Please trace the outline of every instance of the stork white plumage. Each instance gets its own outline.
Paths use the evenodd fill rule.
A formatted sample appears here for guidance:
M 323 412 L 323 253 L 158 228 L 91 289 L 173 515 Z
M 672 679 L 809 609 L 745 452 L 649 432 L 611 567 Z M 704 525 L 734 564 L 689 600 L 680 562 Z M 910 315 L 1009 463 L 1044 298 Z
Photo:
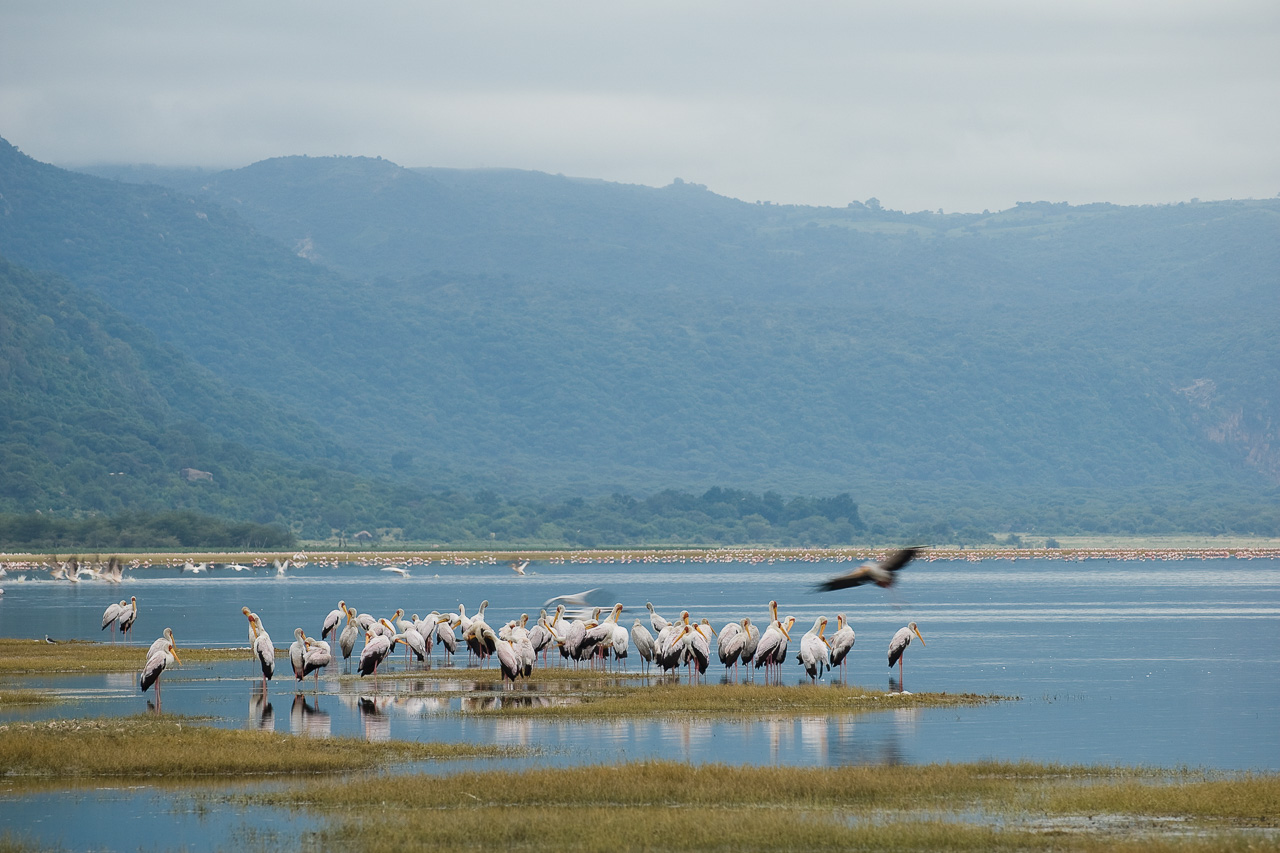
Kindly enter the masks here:
M 332 661 L 331 649 L 327 642 L 304 636 L 305 651 L 303 677 L 314 672 L 316 689 L 318 692 L 318 674 L 319 670 L 329 665 Z
M 631 630 L 631 640 L 642 660 L 642 668 L 647 672 L 649 666 L 654 659 L 654 639 L 652 635 L 637 617 L 633 623 Z
M 651 602 L 646 602 L 646 608 L 650 614 L 650 623 L 655 635 L 661 633 L 663 629 L 669 626 L 671 622 L 657 613 Z
M 148 657 L 140 677 L 140 692 L 144 693 L 154 685 L 156 696 L 156 709 L 158 713 L 161 709 L 160 676 L 167 667 L 175 662 L 180 663 L 176 648 L 172 642 L 167 642 L 160 650 Z
M 360 629 L 356 621 L 357 613 L 354 608 L 349 608 L 347 612 L 346 624 L 338 638 L 338 644 L 345 663 L 349 660 L 353 652 L 355 643 L 360 635 Z
M 738 665 L 747 637 L 747 633 L 743 625 L 736 622 L 732 622 L 723 626 L 718 636 L 717 651 L 719 658 L 726 671 L 732 666 L 736 678 Z
M 290 663 L 296 680 L 300 682 L 304 676 L 306 647 L 304 630 L 299 626 L 294 632 L 295 639 L 289 648 Z
M 153 642 L 149 648 L 147 654 L 147 659 L 164 649 L 167 644 L 176 646 L 172 630 L 171 628 L 167 627 L 163 629 L 162 636 Z
M 265 693 L 267 687 L 267 682 L 274 676 L 275 656 L 274 647 L 270 637 L 263 627 L 260 617 L 246 606 L 241 609 L 249 622 L 251 634 L 251 649 L 260 666 L 262 674 L 262 688 Z
M 855 645 L 855 632 L 846 620 L 845 614 L 841 613 L 837 615 L 837 629 L 830 642 L 831 654 L 831 666 L 834 670 L 838 665 L 841 669 L 842 680 L 844 679 L 847 657 Z
M 110 626 L 112 630 L 112 642 L 115 643 L 115 626 L 120 616 L 128 607 L 128 603 L 122 599 L 120 602 L 110 604 L 104 611 L 102 618 L 102 623 L 101 630 L 105 630 Z
M 331 611 L 326 616 L 322 625 L 322 632 L 321 639 L 324 640 L 328 639 L 331 632 L 336 639 L 339 625 L 345 622 L 347 615 L 347 608 L 344 600 L 340 600 L 338 604 L 338 608 Z
M 816 619 L 812 628 L 801 638 L 799 654 L 799 659 L 812 683 L 830 667 L 829 645 L 824 635 L 828 620 L 826 616 L 821 616 Z
M 912 621 L 906 626 L 898 630 L 890 641 L 888 652 L 888 665 L 890 669 L 896 663 L 900 666 L 899 683 L 899 688 L 904 691 L 904 657 L 906 649 L 910 645 L 913 634 L 920 639 L 922 645 L 926 645 L 916 623 Z
M 137 600 L 135 596 L 131 596 L 129 606 L 119 616 L 117 621 L 120 632 L 125 637 L 126 641 L 131 634 L 131 630 L 138 613 Z

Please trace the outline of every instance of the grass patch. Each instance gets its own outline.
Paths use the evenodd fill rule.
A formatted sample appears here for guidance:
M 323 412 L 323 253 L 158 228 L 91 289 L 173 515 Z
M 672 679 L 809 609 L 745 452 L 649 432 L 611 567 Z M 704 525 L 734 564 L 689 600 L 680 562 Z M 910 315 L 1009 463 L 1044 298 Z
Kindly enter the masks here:
M 62 700 L 55 694 L 43 691 L 29 690 L 16 690 L 6 691 L 0 690 L 0 708 L 9 707 L 34 706 L 56 704 Z
M 1240 849 L 1275 848 L 1275 834 L 1243 836 L 1236 830 L 1280 827 L 1280 776 L 1213 779 L 1204 774 L 1011 763 L 823 768 L 696 766 L 660 762 L 609 766 L 464 773 L 447 776 L 385 777 L 360 786 L 322 780 L 253 795 L 254 802 L 320 810 L 329 821 L 321 840 L 357 850 L 386 849 L 429 842 L 453 848 L 506 847 L 579 851 L 748 849 L 753 850 L 920 849 Z M 1179 817 L 1196 820 L 1195 835 L 1169 832 L 1146 818 Z M 1065 816 L 1084 817 L 1072 831 L 1068 822 L 1038 823 L 1040 818 Z M 1098 829 L 1088 819 L 1100 815 L 1119 816 Z
M 0 675 L 20 674 L 132 672 L 140 671 L 144 665 L 149 642 L 145 645 L 110 644 L 86 641 L 73 641 L 49 643 L 38 640 L 5 639 L 0 639 Z M 247 659 L 247 650 L 231 648 L 221 649 L 185 648 L 179 645 L 179 654 L 185 664 Z M 287 651 L 279 648 L 276 655 L 278 659 Z
M 136 716 L 114 718 L 64 720 L 0 725 L 0 765 L 8 778 L 19 777 L 181 777 L 314 774 L 373 769 L 392 763 L 482 757 L 504 757 L 527 754 L 523 749 L 469 744 L 444 744 L 398 741 L 375 743 L 353 738 L 309 738 L 265 732 L 220 729 L 202 725 L 190 718 Z
M 685 715 L 732 717 L 792 716 L 802 714 L 857 714 L 911 708 L 968 706 L 1000 701 L 1005 697 L 943 693 L 897 694 L 852 687 L 821 685 L 801 685 L 711 684 L 697 685 L 657 684 L 645 686 L 615 686 L 574 692 L 575 704 L 533 706 L 516 704 L 501 708 L 473 711 L 476 715 L 580 718 L 599 719 Z M 548 693 L 530 694 L 544 697 Z M 513 693 L 517 700 L 523 694 Z

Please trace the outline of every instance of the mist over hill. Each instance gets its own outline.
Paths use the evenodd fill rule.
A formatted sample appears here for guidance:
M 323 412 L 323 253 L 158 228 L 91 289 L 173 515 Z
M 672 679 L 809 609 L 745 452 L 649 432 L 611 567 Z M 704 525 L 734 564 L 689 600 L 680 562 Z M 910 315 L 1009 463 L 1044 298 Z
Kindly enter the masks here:
M 1035 203 L 992 214 L 903 213 L 857 202 L 840 209 L 746 204 L 682 181 L 660 189 L 505 170 L 408 169 L 377 159 L 285 157 L 229 172 L 128 168 L 96 170 L 126 183 L 40 164 L 4 144 L 0 153 L 0 254 L 21 265 L 62 275 L 230 387 L 306 415 L 309 426 L 264 423 L 245 443 L 425 489 L 492 489 L 503 495 L 561 497 L 723 487 L 801 495 L 852 494 L 873 529 L 946 518 L 955 526 L 1064 526 L 1181 527 L 1198 511 L 1211 527 L 1227 513 L 1245 526 L 1273 524 L 1280 471 L 1280 351 L 1280 203 L 1274 200 L 1131 207 Z

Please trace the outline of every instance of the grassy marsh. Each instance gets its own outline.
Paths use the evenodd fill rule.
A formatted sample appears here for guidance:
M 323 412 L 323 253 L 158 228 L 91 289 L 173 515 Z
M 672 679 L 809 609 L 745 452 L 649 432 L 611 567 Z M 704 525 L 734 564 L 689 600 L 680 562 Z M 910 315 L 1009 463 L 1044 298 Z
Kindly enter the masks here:
M 1136 849 L 1241 849 L 1274 848 L 1280 826 L 1280 776 L 1213 777 L 1209 774 L 1011 763 L 823 768 L 697 766 L 659 762 L 605 766 L 464 773 L 447 776 L 381 777 L 359 785 L 320 779 L 254 796 L 254 802 L 316 810 L 327 820 L 322 841 L 364 851 L 431 842 L 464 849 L 512 845 L 531 850 L 727 849 L 778 850 L 809 849 L 1100 849 L 1129 844 Z
M 56 694 L 45 691 L 29 690 L 0 690 L 0 707 L 10 707 L 31 706 L 55 704 L 61 701 L 60 697 Z
M 305 738 L 267 732 L 221 729 L 201 724 L 200 719 L 146 716 L 8 723 L 0 726 L 0 764 L 8 780 L 57 776 L 61 778 L 120 778 L 273 775 L 295 775 L 376 769 L 390 763 L 484 757 L 498 757 L 528 754 L 525 750 L 473 744 L 443 744 L 400 741 L 377 743 L 354 738 Z
M 856 714 L 909 708 L 966 706 L 1001 701 L 1004 697 L 942 693 L 896 694 L 853 687 L 822 685 L 800 685 L 714 684 L 686 685 L 665 683 L 646 686 L 614 686 L 575 691 L 576 704 L 513 706 L 475 711 L 479 715 L 607 719 L 680 715 L 744 717 L 790 716 L 800 714 Z
M 32 640 L 4 638 L 0 640 L 0 675 L 68 673 L 136 672 L 143 668 L 148 645 L 109 644 L 78 640 L 54 643 Z M 245 649 L 218 649 L 184 648 L 180 644 L 178 653 L 184 662 L 198 663 L 228 660 L 244 660 L 246 653 Z

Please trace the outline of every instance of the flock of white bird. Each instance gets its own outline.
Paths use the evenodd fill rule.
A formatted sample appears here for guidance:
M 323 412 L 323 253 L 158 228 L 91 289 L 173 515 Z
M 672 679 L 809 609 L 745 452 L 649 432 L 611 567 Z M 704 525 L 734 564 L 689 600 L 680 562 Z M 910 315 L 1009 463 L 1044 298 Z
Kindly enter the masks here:
M 437 645 L 448 663 L 458 651 L 459 632 L 470 656 L 484 665 L 490 657 L 497 659 L 504 685 L 530 675 L 540 655 L 545 666 L 554 649 L 569 666 L 625 666 L 633 645 L 645 671 L 655 664 L 665 673 L 687 668 L 691 681 L 705 674 L 711 662 L 713 637 L 719 662 L 737 678 L 739 666 L 764 670 L 765 681 L 780 681 L 796 617 L 779 618 L 777 601 L 769 601 L 769 616 L 763 632 L 748 618 L 725 624 L 718 632 L 705 617 L 695 623 L 684 609 L 674 621 L 665 618 L 647 601 L 648 627 L 638 617 L 628 630 L 619 622 L 625 606 L 618 602 L 602 617 L 603 608 L 571 614 L 559 603 L 550 614 L 544 608 L 531 628 L 528 613 L 495 629 L 485 621 L 486 599 L 471 616 L 461 604 L 456 612 L 431 611 L 424 619 L 398 608 L 390 618 L 375 618 L 342 602 L 323 619 L 319 640 L 307 635 L 303 628 L 296 628 L 288 656 L 297 682 L 317 674 L 335 660 L 329 640 L 335 640 L 344 662 L 349 662 L 361 637 L 365 641 L 357 659 L 360 676 L 375 675 L 399 644 L 405 647 L 406 667 L 415 660 L 425 665 Z M 856 634 L 842 612 L 830 639 L 825 635 L 830 619 L 821 615 L 800 639 L 796 659 L 812 681 L 838 667 L 843 673 Z M 910 547 L 825 582 L 818 589 L 842 589 L 867 583 L 891 587 L 898 571 L 910 561 L 917 550 Z M 246 606 L 241 609 L 248 622 L 248 645 L 261 670 L 264 691 L 275 670 L 275 649 L 259 615 Z M 178 658 L 171 629 L 151 645 L 140 681 L 142 693 L 154 685 L 159 705 L 161 673 Z M 103 614 L 102 630 L 114 625 L 126 637 L 138 613 L 135 597 L 109 606 Z M 903 655 L 914 636 L 924 642 L 915 621 L 896 632 L 889 644 L 887 665 L 904 667 Z

